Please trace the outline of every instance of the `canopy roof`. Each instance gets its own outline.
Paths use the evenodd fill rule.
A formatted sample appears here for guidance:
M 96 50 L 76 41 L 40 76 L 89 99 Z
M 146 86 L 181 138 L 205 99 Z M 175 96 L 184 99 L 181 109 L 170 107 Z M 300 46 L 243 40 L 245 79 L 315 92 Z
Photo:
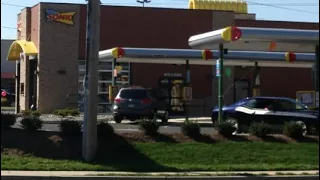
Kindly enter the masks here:
M 7 59 L 9 61 L 13 61 L 20 60 L 20 53 L 23 53 L 28 56 L 36 56 L 38 53 L 38 51 L 34 43 L 30 41 L 22 40 L 15 40 L 11 45 L 8 52 Z
M 192 36 L 189 39 L 189 44 L 191 48 L 198 49 L 217 49 L 219 44 L 224 43 L 226 48 L 236 50 L 247 50 L 262 51 L 266 51 L 270 50 L 270 44 L 274 44 L 275 47 L 271 50 L 278 51 L 307 52 L 315 52 L 315 45 L 319 43 L 319 30 L 307 30 L 289 29 L 267 28 L 240 27 L 231 26 L 225 28 L 205 33 Z
M 122 48 L 119 47 L 105 50 L 99 52 L 99 61 L 111 61 L 116 58 L 118 63 L 119 62 L 146 63 L 171 64 L 185 64 L 188 59 L 190 64 L 207 65 L 216 65 L 216 59 L 220 58 L 218 50 L 203 50 L 181 49 L 170 49 L 148 48 L 132 48 L 124 47 Z M 295 57 L 295 62 L 291 63 L 286 61 L 288 52 L 267 52 L 245 51 L 229 51 L 224 57 L 224 65 L 231 66 L 254 66 L 256 61 L 259 63 L 259 66 L 266 67 L 288 67 L 307 68 L 311 68 L 315 59 L 315 53 L 294 53 Z

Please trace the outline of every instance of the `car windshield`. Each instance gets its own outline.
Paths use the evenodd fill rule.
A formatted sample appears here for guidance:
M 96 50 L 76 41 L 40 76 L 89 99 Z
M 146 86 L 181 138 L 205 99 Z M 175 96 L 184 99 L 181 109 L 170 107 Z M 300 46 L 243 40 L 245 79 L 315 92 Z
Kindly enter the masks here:
M 125 89 L 120 92 L 120 97 L 124 99 L 141 99 L 146 98 L 147 94 L 147 90 L 143 89 Z
M 248 99 L 242 99 L 230 105 L 231 106 L 238 106 L 242 105 L 248 101 Z
M 292 99 L 288 100 L 290 101 L 295 104 L 296 104 L 296 109 L 300 110 L 304 110 L 308 109 L 307 106 L 299 102 Z

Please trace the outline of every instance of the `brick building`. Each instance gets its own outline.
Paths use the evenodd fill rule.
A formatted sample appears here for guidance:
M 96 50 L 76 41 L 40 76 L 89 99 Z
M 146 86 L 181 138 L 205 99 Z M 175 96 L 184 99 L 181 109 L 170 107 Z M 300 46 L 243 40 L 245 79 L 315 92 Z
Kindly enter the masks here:
M 59 108 L 63 108 L 74 105 L 68 101 L 76 102 L 78 100 L 70 100 L 82 91 L 82 80 L 84 72 L 83 68 L 85 56 L 86 24 L 86 5 L 49 3 L 40 3 L 32 7 L 24 8 L 18 16 L 19 27 L 17 41 L 13 42 L 14 46 L 9 51 L 8 60 L 20 60 L 20 67 L 17 67 L 20 73 L 16 94 L 19 95 L 19 106 L 22 110 L 27 109 L 34 103 L 42 113 L 47 113 Z M 182 9 L 148 8 L 130 7 L 101 6 L 100 50 L 108 49 L 114 47 L 168 48 L 191 49 L 188 45 L 188 38 L 193 35 L 233 25 L 247 27 L 285 28 L 294 29 L 319 29 L 319 23 L 287 22 L 263 21 L 255 20 L 255 14 L 241 14 L 231 11 L 198 10 Z M 296 91 L 313 89 L 311 69 L 301 68 L 270 68 L 261 68 L 261 94 L 268 96 L 283 96 L 295 98 Z M 138 85 L 148 87 L 159 88 L 159 79 L 169 73 L 175 73 L 184 76 L 185 70 L 183 65 L 129 63 L 131 64 L 123 64 L 123 77 L 116 82 L 120 84 Z M 212 91 L 217 88 L 212 66 L 191 65 L 191 84 L 193 88 L 193 101 L 195 114 L 207 114 L 216 103 L 216 94 Z M 250 67 L 231 66 L 232 75 L 225 80 L 225 102 L 229 104 L 240 98 L 251 96 L 252 72 Z M 107 63 L 99 63 L 99 103 L 104 112 L 108 109 L 107 87 L 111 82 L 111 65 Z M 73 18 L 58 22 L 54 15 L 56 12 Z

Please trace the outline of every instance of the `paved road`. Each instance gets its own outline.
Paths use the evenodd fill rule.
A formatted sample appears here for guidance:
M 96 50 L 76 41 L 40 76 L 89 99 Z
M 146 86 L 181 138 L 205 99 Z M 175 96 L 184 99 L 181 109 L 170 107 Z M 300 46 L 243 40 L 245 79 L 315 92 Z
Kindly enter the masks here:
M 168 123 L 162 124 L 161 125 L 159 129 L 159 132 L 164 133 L 179 133 L 181 124 L 184 122 L 184 119 L 170 119 Z M 125 120 L 120 124 L 117 124 L 113 121 L 108 122 L 114 127 L 115 131 L 122 132 L 136 132 L 140 131 L 138 126 L 138 122 L 132 122 Z M 198 120 L 197 122 L 200 124 L 201 128 L 201 133 L 206 134 L 211 134 L 215 131 L 210 120 Z M 59 131 L 59 125 L 56 121 L 55 123 L 44 123 L 42 129 L 48 131 Z M 19 123 L 17 123 L 14 127 L 18 128 L 20 127 Z

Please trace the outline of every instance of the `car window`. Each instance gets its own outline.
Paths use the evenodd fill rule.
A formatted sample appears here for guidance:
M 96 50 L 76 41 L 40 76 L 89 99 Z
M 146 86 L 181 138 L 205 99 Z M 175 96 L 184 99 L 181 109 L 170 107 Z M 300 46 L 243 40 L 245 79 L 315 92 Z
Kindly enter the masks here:
M 120 98 L 127 99 L 141 99 L 146 98 L 148 94 L 146 89 L 124 89 L 122 90 L 121 90 L 120 94 Z
M 277 100 L 277 102 L 279 110 L 286 111 L 290 111 L 302 109 L 305 109 L 305 107 L 299 103 L 295 102 L 296 101 L 282 100 Z
M 274 106 L 274 100 L 270 99 L 253 99 L 249 100 L 246 104 L 243 105 L 246 107 L 253 109 L 262 109 L 269 108 L 273 106 Z

